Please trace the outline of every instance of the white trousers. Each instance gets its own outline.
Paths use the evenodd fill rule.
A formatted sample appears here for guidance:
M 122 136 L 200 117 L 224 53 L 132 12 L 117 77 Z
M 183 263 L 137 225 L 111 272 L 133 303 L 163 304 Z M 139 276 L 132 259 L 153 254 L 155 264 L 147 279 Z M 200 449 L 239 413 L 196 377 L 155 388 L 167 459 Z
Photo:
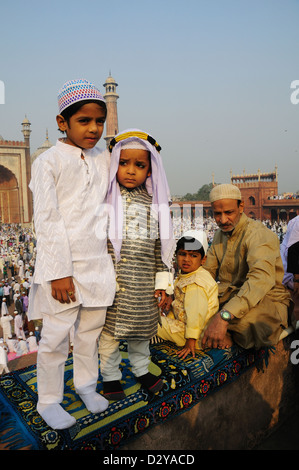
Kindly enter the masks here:
M 99 342 L 100 364 L 100 368 L 103 381 L 121 380 L 122 374 L 119 366 L 122 359 L 119 349 L 119 341 L 116 341 L 113 337 L 106 334 L 102 334 Z M 128 355 L 132 369 L 133 374 L 137 377 L 139 377 L 147 373 L 150 360 L 149 340 L 127 340 L 128 348 Z
M 40 403 L 45 404 L 61 403 L 63 399 L 64 387 L 64 372 L 65 362 L 68 356 L 69 350 L 69 338 L 70 332 L 73 327 L 73 379 L 76 392 L 81 394 L 95 391 L 98 378 L 98 339 L 104 325 L 106 316 L 106 308 L 84 308 L 80 306 L 76 306 L 59 313 L 43 314 L 43 320 L 42 337 L 39 344 L 37 360 L 37 376 L 38 398 Z

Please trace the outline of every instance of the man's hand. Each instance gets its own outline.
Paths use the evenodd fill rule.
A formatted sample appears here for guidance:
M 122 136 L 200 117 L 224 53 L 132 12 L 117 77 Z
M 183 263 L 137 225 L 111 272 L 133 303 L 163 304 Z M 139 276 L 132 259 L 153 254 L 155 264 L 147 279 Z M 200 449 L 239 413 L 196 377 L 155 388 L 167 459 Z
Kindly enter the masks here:
M 71 277 L 67 277 L 51 281 L 52 295 L 54 299 L 59 301 L 61 303 L 70 303 L 70 299 L 72 302 L 76 301 L 75 292 L 75 287 L 73 282 L 73 278 L 70 276 Z
M 191 354 L 193 358 L 195 357 L 195 353 L 196 339 L 190 338 L 189 337 L 186 341 L 185 345 L 182 350 L 178 353 L 178 356 L 183 359 L 189 354 L 191 353 Z
M 229 343 L 228 338 L 229 336 L 227 332 L 228 322 L 227 322 L 221 318 L 219 312 L 212 318 L 212 319 L 204 333 L 203 338 L 201 343 L 203 349 L 208 348 L 215 348 L 224 349 L 231 346 Z

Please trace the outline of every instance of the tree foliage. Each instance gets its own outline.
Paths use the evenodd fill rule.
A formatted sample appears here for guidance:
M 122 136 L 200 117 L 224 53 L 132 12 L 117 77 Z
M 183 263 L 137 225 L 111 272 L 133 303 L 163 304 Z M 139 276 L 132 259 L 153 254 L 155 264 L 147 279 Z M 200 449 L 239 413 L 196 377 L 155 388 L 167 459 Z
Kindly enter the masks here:
M 213 188 L 213 184 L 211 183 L 209 184 L 204 184 L 196 193 L 190 194 L 192 193 L 187 193 L 186 195 L 182 197 L 182 200 L 187 201 L 208 201 L 209 199 L 209 194 L 212 188 Z

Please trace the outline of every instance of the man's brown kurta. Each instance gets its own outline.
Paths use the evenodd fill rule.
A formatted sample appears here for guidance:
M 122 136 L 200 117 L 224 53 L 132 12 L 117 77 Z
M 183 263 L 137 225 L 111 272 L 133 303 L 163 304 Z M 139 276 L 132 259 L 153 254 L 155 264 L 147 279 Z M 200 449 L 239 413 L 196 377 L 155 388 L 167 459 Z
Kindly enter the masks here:
M 236 318 L 229 323 L 228 329 L 232 332 L 234 341 L 246 348 L 276 344 L 283 329 L 287 327 L 287 310 L 290 300 L 289 293 L 282 283 L 284 272 L 280 254 L 278 237 L 262 223 L 249 218 L 243 213 L 240 220 L 231 234 L 226 234 L 219 229 L 215 234 L 212 245 L 208 252 L 205 267 L 219 283 L 219 303 L 221 308 L 225 308 Z

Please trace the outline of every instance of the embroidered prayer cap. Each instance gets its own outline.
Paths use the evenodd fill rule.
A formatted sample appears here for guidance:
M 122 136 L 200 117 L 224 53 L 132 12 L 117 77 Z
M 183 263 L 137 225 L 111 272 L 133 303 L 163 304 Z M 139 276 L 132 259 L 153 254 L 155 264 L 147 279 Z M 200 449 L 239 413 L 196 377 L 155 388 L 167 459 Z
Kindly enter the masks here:
M 211 203 L 223 199 L 230 199 L 241 200 L 242 198 L 241 193 L 238 187 L 234 185 L 230 184 L 219 184 L 214 187 L 211 191 L 209 196 L 210 200 Z
M 83 79 L 74 79 L 76 80 L 71 80 L 65 83 L 59 91 L 58 94 L 58 99 L 59 113 L 61 114 L 62 111 L 73 104 L 80 101 L 89 100 L 93 100 L 100 101 L 105 103 L 105 99 L 100 92 L 95 86 L 95 85 L 87 80 Z
M 185 232 L 184 232 L 181 238 L 186 238 L 186 239 L 190 238 L 194 239 L 192 242 L 190 239 L 190 244 L 188 240 L 188 244 L 185 243 L 185 248 L 188 250 L 198 250 L 202 248 L 204 249 L 204 253 L 206 254 L 208 249 L 208 244 L 207 237 L 204 231 L 202 230 L 189 230 Z M 198 243 L 194 243 L 194 241 L 195 239 L 195 242 L 199 242 Z

